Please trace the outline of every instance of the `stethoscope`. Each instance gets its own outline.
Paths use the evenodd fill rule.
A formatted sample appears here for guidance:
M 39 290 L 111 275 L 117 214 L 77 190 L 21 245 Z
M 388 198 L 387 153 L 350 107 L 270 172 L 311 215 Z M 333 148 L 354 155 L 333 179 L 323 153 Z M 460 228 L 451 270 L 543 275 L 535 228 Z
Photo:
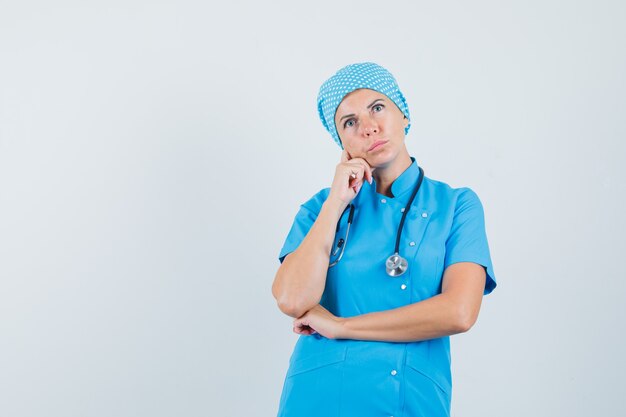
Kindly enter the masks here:
M 408 203 L 404 209 L 397 233 L 394 253 L 388 257 L 385 264 L 387 274 L 392 277 L 398 277 L 405 273 L 408 268 L 408 261 L 399 254 L 399 246 L 404 223 L 409 210 L 423 180 L 424 174 L 423 169 L 419 166 L 419 176 L 416 187 L 414 189 Z M 333 257 L 340 251 L 338 258 L 333 262 L 329 264 L 329 268 L 338 264 L 342 257 L 346 246 L 350 229 L 354 215 L 354 205 L 350 204 L 342 214 L 337 225 L 336 233 L 338 232 L 341 221 L 347 209 L 349 208 L 348 222 L 345 237 L 339 239 L 335 249 L 332 251 L 330 256 Z

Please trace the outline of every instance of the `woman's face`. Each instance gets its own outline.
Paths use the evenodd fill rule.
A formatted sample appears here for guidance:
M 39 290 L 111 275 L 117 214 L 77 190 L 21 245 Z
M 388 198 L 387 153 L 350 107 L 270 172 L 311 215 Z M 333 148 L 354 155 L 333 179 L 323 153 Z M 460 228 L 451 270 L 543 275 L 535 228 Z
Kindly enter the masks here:
M 384 94 L 368 89 L 360 89 L 352 92 L 345 97 L 338 107 L 335 116 L 335 124 L 344 148 L 352 158 L 357 157 L 363 158 L 373 167 L 381 167 L 391 164 L 404 148 L 405 128 L 409 122 L 395 104 Z

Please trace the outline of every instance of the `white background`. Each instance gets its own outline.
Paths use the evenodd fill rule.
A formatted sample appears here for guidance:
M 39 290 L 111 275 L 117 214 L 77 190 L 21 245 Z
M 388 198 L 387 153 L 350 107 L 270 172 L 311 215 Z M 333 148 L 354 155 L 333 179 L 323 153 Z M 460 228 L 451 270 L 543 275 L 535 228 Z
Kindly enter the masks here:
M 475 189 L 483 202 L 498 288 L 484 300 L 479 321 L 470 332 L 452 337 L 453 375 L 453 416 L 617 416 L 623 412 L 625 274 L 623 267 L 626 187 L 621 167 L 626 161 L 626 8 L 622 1 L 472 1 L 237 2 L 177 1 L 37 2 L 1 0 L 0 5 L 0 416 L 60 416 L 274 416 L 295 335 L 291 333 L 291 319 L 279 313 L 270 291 L 279 251 L 299 205 L 330 182 L 340 152 L 317 118 L 316 97 L 320 83 L 349 62 L 374 61 L 388 68 L 396 77 L 409 103 L 413 124 L 406 143 L 430 178 Z

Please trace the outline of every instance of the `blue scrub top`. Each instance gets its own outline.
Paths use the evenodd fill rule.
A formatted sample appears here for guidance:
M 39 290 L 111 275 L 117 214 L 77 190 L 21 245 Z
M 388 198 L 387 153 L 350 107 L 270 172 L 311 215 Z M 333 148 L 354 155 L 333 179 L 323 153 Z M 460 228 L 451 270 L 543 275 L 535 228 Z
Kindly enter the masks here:
M 487 275 L 484 294 L 489 294 L 496 286 L 485 230 L 483 208 L 477 195 L 469 188 L 455 189 L 444 183 L 425 177 L 406 218 L 398 252 L 410 262 L 405 275 L 394 278 L 388 276 L 385 267 L 386 258 L 393 253 L 399 224 L 404 209 L 417 182 L 420 170 L 412 157 L 413 164 L 392 183 L 392 198 L 376 193 L 376 184 L 365 183 L 353 201 L 355 212 L 343 258 L 336 266 L 329 268 L 325 288 L 320 304 L 337 316 L 348 317 L 396 308 L 430 298 L 440 293 L 444 269 L 457 262 L 474 262 L 485 267 Z M 407 343 L 328 339 L 317 334 L 299 337 L 291 357 L 280 401 L 278 415 L 282 417 L 330 416 L 449 416 L 452 385 L 450 367 L 450 348 L 449 337 Z M 280 261 L 298 247 L 315 221 L 331 189 L 326 187 L 301 206 L 279 256 Z M 335 241 L 345 237 L 348 215 L 344 212 Z

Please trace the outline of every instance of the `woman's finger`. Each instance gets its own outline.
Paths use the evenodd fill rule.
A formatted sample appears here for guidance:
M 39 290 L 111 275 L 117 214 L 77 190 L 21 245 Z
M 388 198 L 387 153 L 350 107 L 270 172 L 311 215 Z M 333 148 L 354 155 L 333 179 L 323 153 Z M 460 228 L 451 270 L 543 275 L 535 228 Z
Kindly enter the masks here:
M 369 164 L 365 159 L 361 158 L 355 158 L 350 160 L 350 164 L 351 163 L 359 164 L 363 168 L 364 172 L 364 176 L 367 181 L 371 184 L 373 179 L 373 170 Z
M 310 335 L 316 333 L 310 326 L 304 325 L 300 325 L 302 326 L 294 326 L 293 328 L 293 332 L 297 334 L 304 335 Z
M 373 178 L 373 174 L 374 168 L 372 168 L 366 161 L 366 171 L 367 173 L 366 178 L 369 183 L 372 184 Z
M 331 188 L 331 194 L 328 198 L 336 198 L 347 205 L 355 196 L 362 185 L 364 179 L 371 183 L 371 174 L 368 173 L 369 165 L 361 158 L 352 158 L 347 150 L 342 150 L 341 162 L 337 165 Z
M 346 172 L 348 173 L 351 180 L 358 180 L 364 177 L 364 169 L 361 165 L 357 164 L 346 164 Z
M 352 159 L 348 164 L 351 168 L 352 172 L 356 172 L 358 173 L 357 177 L 352 178 L 360 178 L 358 179 L 365 178 L 371 185 L 372 181 L 372 170 L 368 163 L 360 158 L 358 159 Z M 359 171 L 354 171 L 357 167 Z
M 349 188 L 353 188 L 358 186 L 362 184 L 362 179 L 354 178 L 356 179 L 351 179 L 349 182 Z

